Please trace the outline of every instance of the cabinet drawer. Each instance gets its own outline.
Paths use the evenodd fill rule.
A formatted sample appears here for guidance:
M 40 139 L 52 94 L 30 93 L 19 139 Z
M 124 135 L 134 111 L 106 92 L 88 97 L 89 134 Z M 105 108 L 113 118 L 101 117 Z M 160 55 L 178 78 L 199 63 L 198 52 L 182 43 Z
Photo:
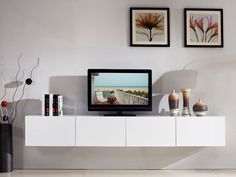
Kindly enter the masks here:
M 51 116 L 26 116 L 25 123 L 25 142 L 26 146 L 75 146 L 75 117 L 73 116 L 53 117 Z
M 177 146 L 225 146 L 225 118 L 223 117 L 193 117 L 189 118 L 176 118 L 177 120 L 177 127 L 176 125 L 177 131 Z
M 87 117 L 89 116 L 82 118 L 77 117 L 76 120 L 76 145 L 79 146 L 104 146 L 102 147 L 111 146 L 125 146 L 125 118 L 105 117 Z
M 175 146 L 175 118 L 171 117 L 147 117 L 141 118 L 137 117 L 135 118 L 127 118 L 127 146 L 139 146 L 143 147 L 148 146 Z

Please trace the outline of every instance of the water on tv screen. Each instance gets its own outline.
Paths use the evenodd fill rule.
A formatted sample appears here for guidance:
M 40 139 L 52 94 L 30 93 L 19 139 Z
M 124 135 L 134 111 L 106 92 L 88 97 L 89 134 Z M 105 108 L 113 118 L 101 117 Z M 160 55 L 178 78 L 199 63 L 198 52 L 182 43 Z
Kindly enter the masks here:
M 91 76 L 91 101 L 92 105 L 148 105 L 148 94 L 149 96 L 148 89 L 148 73 L 92 73 Z

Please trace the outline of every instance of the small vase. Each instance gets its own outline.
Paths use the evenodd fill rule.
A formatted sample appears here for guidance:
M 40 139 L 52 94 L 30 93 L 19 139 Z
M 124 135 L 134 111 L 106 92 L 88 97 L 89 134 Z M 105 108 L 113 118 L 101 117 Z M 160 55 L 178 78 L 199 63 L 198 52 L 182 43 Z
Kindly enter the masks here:
M 206 115 L 208 110 L 208 106 L 203 102 L 202 102 L 200 98 L 198 102 L 194 104 L 193 109 L 194 112 L 196 116 L 205 116 Z
M 191 116 L 189 106 L 190 93 L 191 89 L 182 89 L 183 99 L 183 105 L 182 116 L 188 116 L 186 117 Z
M 13 170 L 13 151 L 12 134 L 12 124 L 0 124 L 0 173 L 5 173 L 14 171 Z
M 176 94 L 175 90 L 172 90 L 172 92 L 169 96 L 168 98 L 170 113 L 171 116 L 178 116 L 179 114 L 179 97 L 177 93 Z

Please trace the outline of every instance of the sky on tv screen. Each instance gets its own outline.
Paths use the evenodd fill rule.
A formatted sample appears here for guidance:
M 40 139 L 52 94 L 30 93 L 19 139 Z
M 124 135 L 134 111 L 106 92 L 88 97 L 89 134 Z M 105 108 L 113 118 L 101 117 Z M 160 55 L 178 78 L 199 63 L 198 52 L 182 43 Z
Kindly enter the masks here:
M 148 87 L 148 74 L 146 73 L 99 73 L 99 75 L 97 76 L 95 76 L 94 85 L 96 87 Z

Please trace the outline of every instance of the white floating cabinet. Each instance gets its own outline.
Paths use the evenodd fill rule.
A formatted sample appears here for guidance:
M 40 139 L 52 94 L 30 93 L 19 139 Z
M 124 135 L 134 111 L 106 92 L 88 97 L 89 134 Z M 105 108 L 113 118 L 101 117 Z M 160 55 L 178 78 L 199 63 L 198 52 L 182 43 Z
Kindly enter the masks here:
M 61 117 L 45 116 L 26 116 L 25 123 L 25 145 L 28 146 L 74 146 L 76 145 L 75 140 L 75 116 L 65 116 Z
M 177 136 L 176 141 L 177 139 L 177 146 L 225 146 L 225 118 L 223 117 L 197 117 L 185 118 L 177 117 L 176 120 L 176 127 L 177 131 L 176 132 Z
M 127 146 L 140 147 L 170 146 L 175 146 L 175 118 L 173 117 L 150 117 L 146 116 L 148 117 L 135 117 L 127 118 Z
M 172 117 L 150 116 L 124 117 L 126 116 L 117 117 L 89 116 L 69 116 L 55 117 L 47 116 L 49 117 L 41 116 L 27 116 L 25 122 L 25 146 L 61 146 L 94 147 L 179 147 L 186 146 L 190 147 L 199 146 L 225 146 L 225 117 L 209 117 L 211 116 L 203 117 Z
M 115 117 L 83 116 L 77 116 L 76 119 L 76 145 L 79 146 L 98 146 L 96 147 L 103 146 L 101 147 L 112 146 L 117 147 L 121 146 L 121 147 L 125 146 L 125 118 L 119 117 Z

